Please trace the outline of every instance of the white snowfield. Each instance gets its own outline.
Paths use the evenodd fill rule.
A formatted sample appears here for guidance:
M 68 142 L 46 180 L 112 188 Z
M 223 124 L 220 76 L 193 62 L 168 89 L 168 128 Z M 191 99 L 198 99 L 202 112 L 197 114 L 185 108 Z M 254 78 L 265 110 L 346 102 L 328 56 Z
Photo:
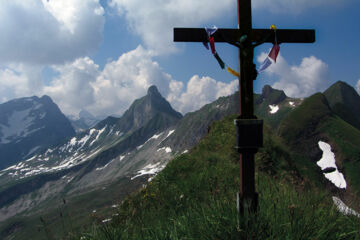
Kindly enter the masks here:
M 340 212 L 345 215 L 353 215 L 359 218 L 360 218 L 360 214 L 354 210 L 350 208 L 340 199 L 334 196 L 332 198 L 334 203 L 336 206 L 339 212 Z
M 163 151 L 163 150 L 167 152 L 167 153 L 171 153 L 172 151 L 173 150 L 169 147 L 163 147 L 161 148 L 160 148 L 156 151 Z
M 150 164 L 146 166 L 142 169 L 137 172 L 138 174 L 131 178 L 131 180 L 132 180 L 138 177 L 145 175 L 155 175 L 162 170 L 165 166 L 166 165 L 161 165 L 161 162 L 157 162 L 159 163 Z
M 86 161 L 96 155 L 103 150 L 101 147 L 97 147 L 87 152 L 83 150 L 85 146 L 92 147 L 95 143 L 105 131 L 108 126 L 106 126 L 100 130 L 94 129 L 90 129 L 88 134 L 80 138 L 74 137 L 62 146 L 56 149 L 49 149 L 43 154 L 34 156 L 26 160 L 1 171 L 0 172 L 0 177 L 6 173 L 10 176 L 18 176 L 20 179 L 26 177 L 36 175 L 47 172 L 53 172 L 69 168 L 82 163 Z M 39 166 L 39 162 L 45 162 L 52 158 L 51 154 L 57 150 L 61 152 L 61 153 L 65 154 L 65 157 L 57 163 L 53 163 L 46 166 Z M 103 167 L 96 170 L 101 170 L 107 166 Z M 67 157 L 66 154 L 70 154 Z
M 290 106 L 295 106 L 295 103 L 291 101 L 289 103 Z
M 4 144 L 9 143 L 14 140 L 18 138 L 23 138 L 43 128 L 33 129 L 31 129 L 31 126 L 35 123 L 36 117 L 34 116 L 30 116 L 32 111 L 33 110 L 39 107 L 37 105 L 32 108 L 20 111 L 14 111 L 8 118 L 8 124 L 4 125 L 5 124 L 0 124 L 0 132 L 2 133 L 2 137 L 0 139 L 0 143 Z
M 163 133 L 164 132 L 158 134 L 154 134 L 152 137 L 145 141 L 145 143 L 135 148 L 138 150 L 139 150 L 147 143 L 152 140 L 155 140 L 159 138 Z
M 270 110 L 270 114 L 276 114 L 274 113 L 278 112 L 279 108 L 279 106 L 277 105 L 269 105 Z
M 105 127 L 100 130 L 94 129 L 90 129 L 89 134 L 88 134 L 84 136 L 80 139 L 77 139 L 77 137 L 72 138 L 69 143 L 60 148 L 61 151 L 67 151 L 71 152 L 76 146 L 76 150 L 82 149 L 89 141 L 92 138 L 90 137 L 94 137 L 94 140 L 88 145 L 91 146 L 98 140 L 99 140 L 100 135 L 104 132 L 107 127 L 106 125 Z M 96 137 L 95 135 L 96 133 Z
M 169 132 L 167 136 L 164 140 L 174 133 L 175 131 L 176 130 L 173 130 L 169 131 Z
M 317 165 L 323 170 L 327 168 L 333 168 L 337 169 L 333 172 L 329 173 L 324 173 L 324 176 L 329 180 L 337 187 L 342 189 L 346 189 L 347 184 L 344 177 L 342 173 L 339 172 L 337 166 L 336 167 L 335 154 L 331 151 L 331 147 L 329 144 L 322 141 L 318 142 L 319 147 L 323 152 L 322 158 L 317 162 Z
M 72 138 L 65 144 L 57 148 L 49 149 L 43 154 L 34 156 L 22 162 L 0 171 L 0 176 L 6 175 L 20 179 L 48 172 L 54 172 L 73 167 L 87 161 L 98 154 L 104 149 L 103 146 L 96 146 L 96 142 L 105 137 L 105 133 L 116 140 L 122 133 L 114 131 L 111 127 L 106 125 L 106 126 L 98 130 L 93 128 L 86 134 Z M 155 134 L 142 145 L 137 147 L 138 151 L 147 143 L 153 140 L 163 141 L 176 131 L 171 129 L 169 132 L 163 132 Z M 136 173 L 140 175 L 144 174 L 154 174 L 161 170 L 164 166 L 161 166 L 160 170 L 158 170 L 159 166 L 155 167 L 150 165 Z M 170 147 L 164 147 L 157 150 L 158 151 L 164 151 L 171 154 L 172 150 Z M 95 169 L 96 171 L 100 171 L 108 167 L 112 161 L 107 164 Z M 116 158 L 121 162 L 130 153 L 124 154 Z

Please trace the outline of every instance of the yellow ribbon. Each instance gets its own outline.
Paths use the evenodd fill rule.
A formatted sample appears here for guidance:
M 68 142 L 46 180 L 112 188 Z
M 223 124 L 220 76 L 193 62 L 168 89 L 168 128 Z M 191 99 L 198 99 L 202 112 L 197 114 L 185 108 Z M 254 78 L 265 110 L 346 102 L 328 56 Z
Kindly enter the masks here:
M 229 67 L 227 67 L 226 70 L 231 74 L 239 78 L 240 76 L 240 74 L 234 70 Z
M 270 28 L 272 30 L 276 31 L 277 29 L 277 28 L 273 23 Z

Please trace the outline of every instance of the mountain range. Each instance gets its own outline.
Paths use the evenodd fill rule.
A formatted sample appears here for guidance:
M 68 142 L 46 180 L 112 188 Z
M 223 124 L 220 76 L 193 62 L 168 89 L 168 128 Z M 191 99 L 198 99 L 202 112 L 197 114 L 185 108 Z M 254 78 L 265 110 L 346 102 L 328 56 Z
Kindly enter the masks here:
M 226 97 L 222 97 L 196 111 L 183 116 L 174 110 L 171 106 L 160 94 L 154 85 L 148 89 L 147 95 L 134 101 L 121 118 L 109 117 L 89 129 L 75 135 L 71 126 L 71 134 L 62 137 L 62 143 L 55 145 L 51 144 L 10 166 L 0 172 L 0 236 L 4 238 L 14 236 L 23 240 L 29 232 L 34 233 L 32 222 L 41 216 L 55 216 L 59 203 L 67 199 L 77 211 L 74 215 L 75 220 L 79 225 L 86 224 L 84 219 L 95 209 L 104 213 L 109 212 L 109 207 L 120 203 L 128 193 L 132 193 L 146 184 L 174 158 L 191 150 L 211 131 L 211 124 L 227 116 L 238 112 L 238 92 Z M 288 158 L 298 177 L 322 186 L 339 195 L 346 201 L 355 201 L 360 195 L 360 177 L 356 175 L 360 167 L 360 141 L 359 116 L 360 97 L 353 88 L 343 82 L 337 82 L 323 93 L 318 93 L 304 99 L 288 98 L 283 91 L 265 86 L 261 94 L 254 94 L 255 115 L 265 120 L 265 145 L 278 140 L 292 153 Z M 344 174 L 347 184 L 346 189 L 337 186 L 327 177 L 329 173 L 316 164 L 322 158 L 323 150 L 319 146 L 320 141 L 329 144 L 336 157 L 337 172 Z M 261 167 L 265 169 L 270 167 L 260 153 Z M 13 139 L 9 135 L 0 135 L 6 141 Z M 276 167 L 276 163 L 270 163 L 272 172 Z M 354 209 L 360 209 L 359 205 L 353 204 Z
M 42 150 L 58 143 L 64 139 L 74 136 L 75 132 L 67 118 L 62 113 L 55 103 L 47 95 L 40 98 L 33 97 L 17 99 L 1 104 L 0 105 L 0 170 L 9 166 L 27 159 Z
M 94 126 L 103 119 L 101 119 L 98 118 L 93 116 L 92 114 L 85 110 L 81 110 L 78 116 L 68 115 L 67 117 L 70 121 L 72 125 L 76 132 L 77 133 L 83 132 L 84 131 Z

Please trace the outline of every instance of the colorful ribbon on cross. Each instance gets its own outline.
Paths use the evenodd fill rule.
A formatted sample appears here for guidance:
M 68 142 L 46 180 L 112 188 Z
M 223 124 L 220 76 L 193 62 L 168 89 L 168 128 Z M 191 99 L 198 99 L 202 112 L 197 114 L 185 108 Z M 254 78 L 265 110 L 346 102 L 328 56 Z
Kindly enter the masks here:
M 276 64 L 276 60 L 280 50 L 280 47 L 277 41 L 277 36 L 276 31 L 277 29 L 275 25 L 273 25 L 269 28 L 273 30 L 274 30 L 275 34 L 275 43 L 274 43 L 272 48 L 270 52 L 266 58 L 260 66 L 258 70 L 258 73 L 260 73 L 267 69 L 274 61 Z
M 208 51 L 211 48 L 211 51 L 213 55 L 219 64 L 222 69 L 226 69 L 229 73 L 237 77 L 240 77 L 240 74 L 236 71 L 229 67 L 220 57 L 217 52 L 215 48 L 215 40 L 213 36 L 212 35 L 217 31 L 217 27 L 215 26 L 211 28 L 204 27 L 208 37 L 208 41 L 204 42 L 203 43 L 203 44 Z M 210 48 L 209 47 L 208 43 L 210 44 Z

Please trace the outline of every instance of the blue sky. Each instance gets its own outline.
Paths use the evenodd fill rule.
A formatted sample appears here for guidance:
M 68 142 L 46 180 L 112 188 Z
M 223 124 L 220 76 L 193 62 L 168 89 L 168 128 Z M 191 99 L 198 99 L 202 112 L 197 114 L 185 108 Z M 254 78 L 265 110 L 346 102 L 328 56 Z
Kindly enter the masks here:
M 197 27 L 214 26 L 228 28 L 237 28 L 236 0 L 149 0 L 145 1 L 135 0 L 15 0 L 0 2 L 0 30 L 3 34 L 0 45 L 0 103 L 14 98 L 48 94 L 66 114 L 76 115 L 81 109 L 85 109 L 96 115 L 104 116 L 123 113 L 129 106 L 133 100 L 144 95 L 148 87 L 153 84 L 157 85 L 162 95 L 172 104 L 175 109 L 184 113 L 195 110 L 219 97 L 233 93 L 237 88 L 237 82 L 234 77 L 219 67 L 211 52 L 206 50 L 201 43 L 172 43 L 172 27 Z M 253 28 L 269 28 L 273 23 L 279 28 L 312 28 L 316 30 L 316 44 L 282 44 L 278 61 L 261 74 L 255 82 L 255 92 L 260 92 L 265 83 L 282 90 L 291 97 L 305 97 L 325 89 L 338 80 L 343 80 L 360 92 L 359 46 L 360 30 L 358 13 L 360 9 L 360 2 L 355 0 L 300 0 L 294 1 L 272 0 L 253 0 Z M 216 48 L 223 60 L 236 70 L 238 49 L 227 44 L 217 43 Z M 256 48 L 254 62 L 259 65 L 271 48 L 271 44 L 265 44 Z

